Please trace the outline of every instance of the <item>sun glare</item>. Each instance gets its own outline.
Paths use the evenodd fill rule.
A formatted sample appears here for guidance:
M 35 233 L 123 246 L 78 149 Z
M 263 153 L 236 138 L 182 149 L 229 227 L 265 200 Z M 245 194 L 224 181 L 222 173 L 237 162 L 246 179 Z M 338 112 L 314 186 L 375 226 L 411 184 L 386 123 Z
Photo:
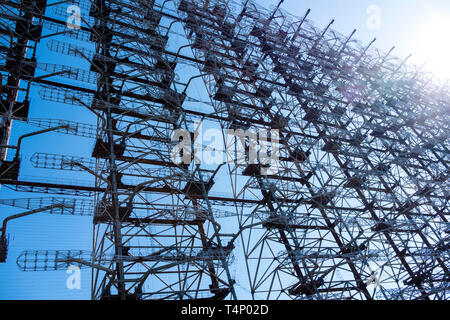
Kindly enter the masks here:
M 413 56 L 415 56 L 414 60 L 420 63 L 426 63 L 424 69 L 425 70 L 433 73 L 442 80 L 450 80 L 450 15 L 442 15 L 441 13 L 433 11 L 429 9 L 428 12 L 427 19 L 422 30 L 415 38 L 415 46 Z

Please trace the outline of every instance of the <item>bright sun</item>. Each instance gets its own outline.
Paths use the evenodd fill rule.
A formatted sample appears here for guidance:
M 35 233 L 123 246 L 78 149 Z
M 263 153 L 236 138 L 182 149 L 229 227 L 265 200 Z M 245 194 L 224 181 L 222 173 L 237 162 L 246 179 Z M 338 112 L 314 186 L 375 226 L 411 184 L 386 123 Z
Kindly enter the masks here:
M 423 70 L 433 72 L 440 80 L 450 80 L 450 15 L 443 15 L 432 10 L 428 9 L 427 21 L 422 30 L 415 38 L 415 46 L 413 56 L 415 56 L 415 61 L 423 63 L 427 62 Z

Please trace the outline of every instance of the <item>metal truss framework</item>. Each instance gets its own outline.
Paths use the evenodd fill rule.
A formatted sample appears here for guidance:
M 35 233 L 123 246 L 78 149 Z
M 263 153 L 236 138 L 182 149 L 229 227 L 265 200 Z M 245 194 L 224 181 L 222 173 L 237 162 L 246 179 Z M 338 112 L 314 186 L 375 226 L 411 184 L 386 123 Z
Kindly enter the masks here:
M 64 269 L 73 264 L 92 269 L 92 299 L 448 299 L 450 275 L 449 176 L 449 142 L 450 86 L 435 83 L 419 69 L 399 59 L 358 42 L 331 29 L 332 22 L 323 31 L 314 27 L 307 17 L 295 18 L 278 7 L 268 10 L 251 1 L 191 0 L 162 1 L 142 0 L 77 0 L 49 3 L 45 0 L 2 1 L 0 23 L 2 142 L 0 184 L 13 190 L 56 195 L 42 197 L 0 200 L 0 204 L 28 210 L 20 216 L 46 210 L 49 214 L 84 215 L 94 219 L 93 251 L 25 251 L 16 260 L 23 271 Z M 233 162 L 213 168 L 197 162 L 179 166 L 172 161 L 175 130 L 184 129 L 195 139 L 199 129 L 194 122 L 209 121 L 224 130 L 279 130 L 279 173 L 263 174 L 264 165 Z M 35 152 L 29 159 L 36 171 L 61 170 L 90 175 L 90 182 L 20 176 L 20 145 L 8 146 L 13 119 L 41 129 L 34 134 L 52 131 L 92 139 L 92 157 Z M 28 118 L 29 98 L 31 86 L 39 88 L 40 99 L 90 110 L 97 125 L 62 119 Z M 89 70 L 69 65 L 36 61 L 36 48 L 45 41 L 49 52 L 89 63 Z M 191 94 L 191 84 L 201 79 L 210 98 L 205 109 L 192 106 L 205 102 Z M 67 6 L 76 4 L 82 11 L 80 28 L 67 29 Z M 0 242 L 0 262 L 7 260 L 6 222 Z M 17 149 L 13 160 L 6 159 L 6 149 Z M 237 278 L 232 269 L 242 270 Z M 197 70 L 193 75 L 186 68 Z

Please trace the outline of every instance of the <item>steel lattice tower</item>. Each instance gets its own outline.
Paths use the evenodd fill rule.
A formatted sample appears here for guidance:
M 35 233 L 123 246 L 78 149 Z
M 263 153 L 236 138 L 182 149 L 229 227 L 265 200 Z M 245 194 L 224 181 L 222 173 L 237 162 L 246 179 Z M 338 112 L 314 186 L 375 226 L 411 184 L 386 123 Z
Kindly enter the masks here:
M 0 244 L 0 262 L 5 262 L 7 255 L 6 221 L 39 212 L 88 216 L 93 219 L 93 250 L 25 251 L 16 260 L 23 271 L 58 270 L 74 265 L 92 269 L 92 299 L 448 299 L 450 275 L 449 174 L 449 139 L 450 87 L 435 82 L 419 68 L 358 41 L 331 29 L 332 22 L 323 31 L 313 26 L 306 16 L 297 19 L 279 7 L 268 10 L 251 1 L 199 0 L 71 0 L 66 2 L 39 0 L 7 0 L 0 5 L 1 103 L 2 107 L 0 184 L 5 188 L 39 194 L 31 198 L 1 199 L 0 204 L 28 210 L 5 220 Z M 181 130 L 188 133 L 183 139 L 197 141 L 200 121 L 220 129 L 227 146 L 226 130 L 253 130 L 259 136 L 268 129 L 279 133 L 268 140 L 279 144 L 278 172 L 265 172 L 266 164 L 237 161 L 214 165 L 193 161 L 186 165 L 173 162 L 174 135 Z M 62 170 L 91 177 L 87 183 L 21 175 L 21 139 L 51 132 L 91 139 L 92 156 L 40 153 L 38 144 L 29 159 L 37 174 Z M 90 124 L 65 119 L 29 118 L 31 88 L 37 88 L 42 100 L 90 110 L 93 120 Z M 22 135 L 15 147 L 9 143 L 13 119 L 40 129 L 32 134 Z M 41 47 L 56 57 L 70 57 L 71 65 L 40 61 L 35 51 Z M 80 26 L 67 24 L 67 6 L 81 9 Z M 183 150 L 177 155 L 194 159 L 194 150 Z M 252 142 L 248 136 L 241 146 L 247 149 Z M 208 149 L 202 141 L 193 148 Z

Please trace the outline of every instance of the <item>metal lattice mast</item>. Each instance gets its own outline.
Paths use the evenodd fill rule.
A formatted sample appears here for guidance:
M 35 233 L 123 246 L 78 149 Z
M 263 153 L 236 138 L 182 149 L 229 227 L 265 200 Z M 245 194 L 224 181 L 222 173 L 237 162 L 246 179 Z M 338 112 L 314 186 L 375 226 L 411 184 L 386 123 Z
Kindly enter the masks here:
M 295 18 L 277 7 L 267 11 L 253 2 L 215 1 L 76 1 L 47 6 L 30 1 L 10 1 L 4 6 L 14 13 L 4 19 L 14 20 L 24 10 L 46 33 L 48 51 L 87 62 L 91 69 L 24 59 L 44 75 L 36 77 L 31 74 L 21 77 L 38 88 L 41 99 L 89 109 L 98 125 L 59 119 L 33 119 L 15 115 L 43 133 L 51 131 L 92 139 L 92 157 L 35 152 L 29 159 L 36 170 L 61 170 L 90 176 L 90 181 L 19 177 L 20 143 L 13 161 L 3 161 L 0 183 L 15 190 L 71 196 L 0 200 L 1 204 L 29 210 L 26 215 L 41 211 L 94 217 L 93 251 L 26 251 L 16 260 L 23 270 L 60 270 L 71 264 L 92 268 L 92 299 L 237 299 L 448 299 L 449 270 L 448 179 L 448 133 L 449 87 L 436 84 L 418 69 L 404 61 L 357 42 L 352 35 L 344 36 L 331 29 L 332 21 L 323 31 L 314 27 L 307 17 Z M 211 166 L 195 161 L 179 165 L 173 161 L 176 132 L 182 129 L 187 140 L 195 140 L 201 131 L 196 122 L 202 120 L 222 129 L 224 146 L 242 146 L 245 155 L 239 160 Z M 275 172 L 266 172 L 267 162 L 249 163 L 245 152 L 258 136 L 268 138 L 269 149 L 278 156 Z M 84 11 L 80 28 L 68 30 L 64 18 L 67 4 L 74 4 Z M 210 102 L 192 91 L 197 79 L 203 80 Z M 246 132 L 248 138 L 228 140 L 228 133 Z M 17 101 L 16 97 L 2 90 L 2 101 Z M 3 68 L 1 73 L 17 79 L 17 71 Z M 6 260 L 5 226 L 2 231 L 2 251 Z M 188 149 L 177 154 L 196 160 Z M 19 39 L 31 40 L 26 32 L 18 32 Z M 2 34 L 13 34 L 7 23 Z M 78 42 L 62 40 L 59 34 Z M 243 271 L 234 276 L 233 267 Z M 14 45 L 15 37 L 4 43 Z M 40 33 L 31 41 L 40 42 Z M 200 140 L 200 149 L 207 149 Z
M 378 110 L 382 124 L 393 118 L 389 111 L 398 106 L 398 99 L 411 104 L 409 112 L 422 109 L 420 101 L 399 99 L 398 94 L 414 90 L 414 85 L 425 91 L 418 79 L 419 71 L 407 69 L 404 62 L 370 53 L 349 37 L 344 37 L 329 29 L 317 30 L 305 18 L 293 24 L 292 18 L 277 8 L 273 11 L 266 11 L 249 2 L 242 5 L 222 2 L 200 2 L 181 1 L 179 8 L 185 19 L 198 59 L 203 59 L 209 77 L 206 81 L 210 94 L 216 102 L 216 109 L 246 128 L 257 120 L 277 128 L 287 128 L 281 141 L 288 162 L 295 163 L 271 179 L 261 176 L 260 169 L 248 166 L 242 171 L 243 175 L 254 176 L 254 188 L 259 188 L 271 217 L 319 214 L 325 231 L 299 232 L 293 235 L 290 243 L 283 232 L 296 232 L 297 226 L 288 224 L 266 224 L 266 229 L 277 230 L 280 236 L 274 236 L 275 232 L 261 231 L 260 238 L 254 234 L 248 237 L 248 244 L 256 243 L 260 250 L 252 248 L 258 262 L 257 266 L 248 266 L 250 287 L 253 293 L 258 285 L 269 298 L 278 291 L 272 286 L 281 268 L 268 263 L 267 269 L 259 270 L 263 259 L 279 260 L 272 252 L 265 258 L 263 251 L 270 247 L 269 241 L 281 243 L 287 248 L 283 265 L 300 281 L 288 290 L 284 280 L 280 281 L 279 291 L 299 296 L 372 298 L 363 279 L 369 279 L 372 269 L 364 253 L 370 245 L 376 247 L 379 261 L 389 260 L 378 267 L 391 269 L 392 275 L 399 266 L 410 279 L 402 284 L 414 286 L 421 298 L 429 298 L 422 281 L 436 271 L 437 290 L 431 289 L 433 293 L 447 291 L 448 268 L 445 264 L 446 255 L 436 259 L 435 270 L 419 271 L 419 261 L 404 257 L 410 246 L 434 250 L 427 237 L 432 236 L 440 247 L 446 237 L 441 234 L 426 235 L 420 230 L 429 225 L 429 220 L 413 218 L 409 210 L 419 205 L 410 206 L 409 196 L 416 195 L 432 200 L 424 195 L 431 191 L 428 185 L 423 192 L 419 183 L 413 183 L 416 189 L 408 190 L 406 179 L 416 178 L 396 158 L 387 160 L 384 155 L 396 144 L 406 144 L 417 159 L 437 187 L 435 197 L 440 206 L 433 205 L 435 214 L 432 228 L 441 229 L 447 222 L 441 200 L 447 199 L 445 176 L 440 176 L 437 182 L 420 155 L 426 151 L 419 146 L 410 146 L 400 137 L 383 135 L 390 129 L 381 127 L 373 117 L 364 117 L 359 111 L 370 109 L 371 104 L 385 110 Z M 309 255 L 304 247 L 319 248 L 333 239 L 336 259 L 331 265 L 320 264 L 323 259 L 317 250 L 318 261 L 314 261 L 315 254 Z M 448 115 L 421 111 L 424 117 L 431 117 L 442 125 L 442 135 L 448 135 Z M 301 211 L 283 211 L 283 205 L 291 210 L 293 201 L 306 204 L 305 193 L 313 203 Z M 442 154 L 431 148 L 443 170 L 447 167 L 445 145 Z M 367 225 L 361 227 L 354 215 L 373 220 L 373 226 L 368 233 Z M 448 97 L 435 101 L 434 108 L 448 109 Z M 354 281 L 340 281 L 335 271 L 352 275 Z M 396 78 L 399 92 L 390 92 L 384 89 Z M 300 184 L 287 187 L 283 180 L 293 181 L 293 173 L 299 176 Z M 392 159 L 400 167 L 384 166 Z M 258 273 L 264 276 L 267 284 L 264 289 L 263 278 L 258 282 Z M 435 96 L 440 97 L 446 92 L 438 88 Z M 393 132 L 397 133 L 400 127 L 392 124 Z M 391 223 L 405 226 L 397 229 Z M 410 125 L 416 133 L 414 120 Z M 236 117 L 235 107 L 241 112 Z M 298 260 L 296 251 L 302 252 Z M 385 208 L 388 202 L 394 207 Z M 390 247 L 382 245 L 386 240 Z M 355 257 L 345 256 L 352 252 Z M 343 214 L 348 215 L 342 223 Z M 433 287 L 432 280 L 426 284 Z M 424 205 L 423 212 L 429 212 Z M 303 132 L 294 132 L 298 128 Z

